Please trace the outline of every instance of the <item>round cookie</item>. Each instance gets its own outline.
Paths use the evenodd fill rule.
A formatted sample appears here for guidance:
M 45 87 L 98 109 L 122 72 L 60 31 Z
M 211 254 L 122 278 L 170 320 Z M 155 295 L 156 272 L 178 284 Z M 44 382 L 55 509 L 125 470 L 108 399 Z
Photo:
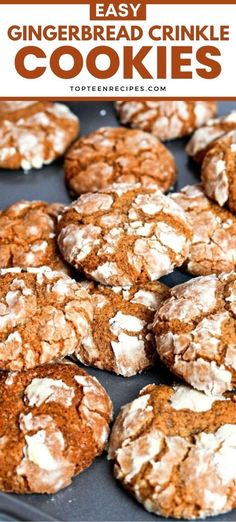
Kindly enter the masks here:
M 163 141 L 182 137 L 193 132 L 193 130 L 201 126 L 210 118 L 215 115 L 218 106 L 212 102 L 174 101 L 176 102 L 164 101 L 120 101 L 115 103 L 115 106 L 122 124 L 128 125 L 134 128 L 138 128 L 150 132 Z
M 127 378 L 140 372 L 154 363 L 156 355 L 154 335 L 151 330 L 155 312 L 162 301 L 169 296 L 169 289 L 164 285 L 158 282 L 152 282 L 142 285 L 125 288 L 117 287 L 107 287 L 89 281 L 81 282 L 91 296 L 94 307 L 94 314 L 91 332 L 84 338 L 75 354 L 82 363 L 110 371 Z
M 59 224 L 58 244 L 62 254 L 67 261 L 88 276 L 105 285 L 118 286 L 128 286 L 149 281 L 153 281 L 170 272 L 177 266 L 181 266 L 188 255 L 190 241 L 192 232 L 182 209 L 172 200 L 158 191 L 149 187 L 144 187 L 140 185 L 114 184 L 100 192 L 84 194 L 70 206 L 64 209 Z
M 189 156 L 199 163 L 203 163 L 202 162 L 207 151 L 214 145 L 214 141 L 219 138 L 223 136 L 225 133 L 236 129 L 236 111 L 233 111 L 226 116 L 222 116 L 218 118 L 208 120 L 205 125 L 196 130 L 192 136 L 186 147 L 186 151 Z
M 68 268 L 61 255 L 57 245 L 56 236 L 56 228 L 57 218 L 64 206 L 58 203 L 50 204 L 40 201 L 27 201 L 21 200 L 12 205 L 0 213 L 0 268 L 8 268 L 16 266 L 24 268 L 33 267 L 48 266 L 55 270 L 59 270 L 68 271 Z
M 26 493 L 54 493 L 68 486 L 74 476 L 80 473 L 92 463 L 95 457 L 101 454 L 107 441 L 109 433 L 109 422 L 112 416 L 112 407 L 110 399 L 98 381 L 74 364 L 57 363 L 42 366 L 26 372 L 1 372 L 0 379 L 0 399 L 1 407 L 0 430 L 0 490 L 5 492 Z
M 24 271 L 19 268 L 1 269 L 0 271 L 0 369 L 17 371 L 34 367 L 73 353 L 77 348 L 83 337 L 87 335 L 93 319 L 93 308 L 90 296 L 80 284 L 61 272 L 56 272 L 46 268 L 42 269 L 32 268 Z
M 67 148 L 76 137 L 79 131 L 79 121 L 76 115 L 71 112 L 67 106 L 57 103 L 44 102 L 32 103 L 25 105 L 20 104 L 13 106 L 14 102 L 10 102 L 8 107 L 5 102 L 4 106 L 0 107 L 0 168 L 9 169 L 17 169 L 22 168 L 25 172 L 33 168 L 39 169 L 45 164 L 49 164 L 64 153 Z
M 226 512 L 236 507 L 236 473 L 234 463 L 236 456 L 236 404 L 234 394 L 226 398 L 214 396 L 209 397 L 202 393 L 185 386 L 177 386 L 149 385 L 144 388 L 135 400 L 123 407 L 116 420 L 111 433 L 109 449 L 109 458 L 115 460 L 114 475 L 131 494 L 149 511 L 159 515 L 181 519 L 204 518 Z
M 195 388 L 203 391 L 208 394 L 221 394 L 235 387 L 236 383 L 236 272 L 215 275 L 203 276 L 191 280 L 183 284 L 176 286 L 170 290 L 170 297 L 161 305 L 154 318 L 153 329 L 156 334 L 157 350 L 162 360 L 170 369 L 174 373 L 185 380 Z
M 150 184 L 154 184 L 164 192 L 168 190 L 174 182 L 176 177 L 176 167 L 174 159 L 172 155 L 164 145 L 154 136 L 148 133 L 138 130 L 127 129 L 123 127 L 114 128 L 109 127 L 99 129 L 86 136 L 81 137 L 69 150 L 66 155 L 65 164 L 65 176 L 66 182 L 72 194 L 77 195 L 88 192 L 100 190 L 115 182 L 122 183 L 133 183 L 140 182 L 145 185 Z
M 213 145 L 205 156 L 202 166 L 201 173 L 202 180 L 205 192 L 206 192 L 207 196 L 215 200 L 220 206 L 227 205 L 232 212 L 236 213 L 236 181 L 235 177 L 236 161 L 236 130 L 225 134 L 221 139 L 215 141 Z
M 186 268 L 188 272 L 194 275 L 207 275 L 213 273 L 229 272 L 236 269 L 236 216 L 226 209 L 220 207 L 205 196 L 201 185 L 185 186 L 179 193 L 175 193 L 171 195 L 173 199 L 185 212 L 189 219 L 193 232 L 192 240 L 188 257 L 185 263 Z

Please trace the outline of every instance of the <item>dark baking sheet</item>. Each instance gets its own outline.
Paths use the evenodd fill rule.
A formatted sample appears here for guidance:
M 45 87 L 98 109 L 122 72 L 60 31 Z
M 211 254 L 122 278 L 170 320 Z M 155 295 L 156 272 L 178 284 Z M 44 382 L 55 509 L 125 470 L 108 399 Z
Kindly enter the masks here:
M 165 520 L 147 512 L 126 492 L 119 485 L 112 475 L 112 464 L 106 460 L 106 454 L 95 461 L 91 467 L 74 479 L 71 486 L 55 495 L 31 495 L 27 496 L 7 495 L 0 495 L 0 520 L 51 520 L 76 521 L 155 521 Z M 67 203 L 70 199 L 63 180 L 63 162 L 59 161 L 38 171 L 34 171 L 26 175 L 21 172 L 0 171 L 0 207 L 3 208 L 18 199 L 43 199 L 50 202 L 59 201 Z M 145 372 L 140 375 L 125 379 L 102 371 L 90 369 L 88 371 L 99 379 L 110 395 L 114 405 L 115 414 L 119 411 L 120 407 L 134 398 L 142 387 L 150 383 L 170 383 L 173 376 L 159 363 L 156 368 Z M 102 126 L 114 126 L 118 124 L 112 103 L 104 102 L 69 102 L 69 106 L 79 116 L 81 123 L 81 135 Z M 199 178 L 195 166 L 189 162 L 184 151 L 184 146 L 187 140 L 177 140 L 166 144 L 175 156 L 178 168 L 178 181 L 175 187 L 176 191 L 188 183 L 192 184 L 197 182 Z M 163 278 L 164 282 L 171 286 L 187 280 L 188 276 L 179 270 L 175 270 L 171 275 Z M 225 102 L 219 104 L 219 113 L 223 114 L 236 107 L 236 102 Z M 236 521 L 236 510 L 220 517 L 216 517 L 212 520 Z

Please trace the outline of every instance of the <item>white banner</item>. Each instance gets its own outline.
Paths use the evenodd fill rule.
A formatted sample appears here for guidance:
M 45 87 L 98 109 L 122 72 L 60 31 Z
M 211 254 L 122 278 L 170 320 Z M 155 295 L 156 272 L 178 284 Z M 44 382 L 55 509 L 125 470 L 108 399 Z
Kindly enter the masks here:
M 89 4 L 75 5 L 1 5 L 0 56 L 0 96 L 22 98 L 39 97 L 60 98 L 118 98 L 189 97 L 236 97 L 235 55 L 236 51 L 236 5 L 147 5 L 146 20 L 103 20 L 91 21 Z

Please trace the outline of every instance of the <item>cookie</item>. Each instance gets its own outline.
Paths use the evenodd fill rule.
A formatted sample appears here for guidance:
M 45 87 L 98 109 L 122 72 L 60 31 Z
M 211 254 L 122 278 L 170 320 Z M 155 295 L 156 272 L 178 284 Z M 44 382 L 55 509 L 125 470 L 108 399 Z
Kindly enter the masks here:
M 236 269 L 236 216 L 228 210 L 219 206 L 205 196 L 201 185 L 185 186 L 179 193 L 175 193 L 171 195 L 173 199 L 186 213 L 192 226 L 193 234 L 192 240 L 188 257 L 185 263 L 186 268 L 188 272 L 194 275 L 207 275 L 213 273 L 229 272 Z
M 33 268 L 26 270 L 13 268 L 0 270 L 0 369 L 17 371 L 34 367 L 73 353 L 77 349 L 79 344 L 90 328 L 93 317 L 93 309 L 90 297 L 84 288 L 78 283 L 63 273 L 53 271 L 48 268 L 41 269 Z
M 174 101 L 176 102 L 164 101 L 122 101 L 114 103 L 122 124 L 141 129 L 150 132 L 163 141 L 182 137 L 191 133 L 197 128 L 201 126 L 210 118 L 215 115 L 218 106 L 212 102 Z
M 29 201 L 21 200 L 11 205 L 0 214 L 0 268 L 8 268 L 18 266 L 23 268 L 32 267 L 48 266 L 55 270 L 59 270 L 68 271 L 68 267 L 61 256 L 57 245 L 56 236 L 56 227 L 57 217 L 63 208 L 63 204 L 51 204 L 40 201 Z
M 142 285 L 125 288 L 117 287 L 107 287 L 88 281 L 81 282 L 91 296 L 94 307 L 94 316 L 91 331 L 88 336 L 84 338 L 75 354 L 79 360 L 86 365 L 92 366 L 110 371 L 125 377 L 130 377 L 142 371 L 153 364 L 156 358 L 155 341 L 151 330 L 155 312 L 162 301 L 169 296 L 169 289 L 164 285 L 158 282 L 152 282 Z
M 233 111 L 226 116 L 222 116 L 218 118 L 208 120 L 205 125 L 196 130 L 192 136 L 186 147 L 186 151 L 189 156 L 193 158 L 197 162 L 201 164 L 203 160 L 206 153 L 211 147 L 214 143 L 215 140 L 223 136 L 227 132 L 236 129 L 236 111 Z
M 39 169 L 45 164 L 49 164 L 64 153 L 67 148 L 78 134 L 79 128 L 79 119 L 71 112 L 67 106 L 57 103 L 43 102 L 35 103 L 25 102 L 29 105 L 22 105 L 22 102 L 2 102 L 4 106 L 0 107 L 0 168 L 9 169 L 17 169 L 21 168 L 25 171 L 35 168 Z M 11 105 L 15 103 L 20 103 L 20 105 Z M 9 103 L 9 107 L 5 105 Z
M 149 187 L 143 187 L 139 184 L 134 185 L 122 184 L 114 184 L 100 192 L 84 194 L 63 211 L 59 224 L 58 244 L 64 259 L 76 268 L 100 283 L 113 286 L 128 286 L 158 279 L 163 275 L 172 272 L 175 267 L 182 265 L 188 254 L 191 236 L 191 229 L 181 208 L 172 200 L 158 191 Z
M 102 453 L 108 438 L 112 409 L 111 402 L 106 392 L 97 380 L 75 365 L 58 362 L 38 367 L 26 372 L 2 372 L 0 376 L 0 397 L 1 407 L 0 430 L 0 490 L 5 492 L 26 493 L 54 493 L 69 485 L 73 477 L 91 465 L 95 457 Z
M 236 272 L 215 275 L 203 276 L 191 280 L 183 284 L 176 286 L 170 290 L 170 297 L 161 305 L 154 318 L 153 329 L 156 334 L 157 350 L 162 360 L 170 369 L 174 373 L 196 388 L 208 394 L 222 394 L 227 390 L 231 390 L 236 384 Z
M 210 397 L 186 386 L 161 386 L 149 385 L 144 388 L 135 400 L 123 407 L 116 420 L 112 430 L 109 449 L 109 458 L 115 460 L 114 471 L 116 477 L 129 492 L 149 511 L 159 515 L 181 519 L 204 518 L 226 512 L 236 507 L 236 470 L 232 464 L 236 457 L 236 404 L 234 394 L 227 398 L 214 396 Z
M 69 150 L 66 155 L 65 166 L 65 180 L 72 194 L 77 195 L 88 192 L 100 190 L 115 182 L 122 183 L 133 183 L 140 182 L 145 185 L 154 184 L 164 192 L 168 190 L 174 182 L 176 177 L 176 167 L 174 159 L 172 155 L 164 145 L 154 136 L 148 133 L 138 130 L 127 129 L 123 127 L 114 128 L 108 127 L 99 129 L 86 136 L 81 137 Z
M 216 201 L 220 206 L 227 205 L 232 212 L 236 213 L 236 181 L 235 177 L 236 161 L 236 130 L 225 134 L 221 139 L 215 141 L 214 144 L 206 154 L 202 165 L 201 174 L 203 186 L 207 196 Z

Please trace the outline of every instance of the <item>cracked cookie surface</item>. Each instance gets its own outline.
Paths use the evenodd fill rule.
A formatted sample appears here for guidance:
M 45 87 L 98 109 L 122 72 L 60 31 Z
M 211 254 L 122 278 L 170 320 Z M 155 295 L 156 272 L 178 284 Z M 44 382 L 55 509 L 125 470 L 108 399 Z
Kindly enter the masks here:
M 113 183 L 133 183 L 140 182 L 145 185 L 150 184 L 154 184 L 164 192 L 168 190 L 174 182 L 176 177 L 176 168 L 174 159 L 172 155 L 164 145 L 154 136 L 148 133 L 138 130 L 127 129 L 123 127 L 114 128 L 110 127 L 101 128 L 87 135 L 80 138 L 69 150 L 66 155 L 65 164 L 65 180 L 71 192 L 77 196 L 83 193 L 90 192 L 102 189 Z
M 174 287 L 170 291 L 171 296 L 160 307 L 154 319 L 153 327 L 156 334 L 157 350 L 163 362 L 177 375 L 185 380 L 195 388 L 203 391 L 208 394 L 221 394 L 235 387 L 236 381 L 236 274 L 232 272 L 224 274 L 204 276 L 196 278 Z
M 225 208 L 221 208 L 211 200 L 207 198 L 201 185 L 185 186 L 180 192 L 171 194 L 171 198 L 182 207 L 188 217 L 192 227 L 193 235 L 188 258 L 185 263 L 186 268 L 188 272 L 194 275 L 205 275 L 213 273 L 229 272 L 236 269 L 236 219 L 235 215 Z
M 150 132 L 163 141 L 178 138 L 189 134 L 202 125 L 210 118 L 215 115 L 217 106 L 212 102 L 203 102 L 177 101 L 173 102 L 163 101 L 122 101 L 114 103 L 120 118 L 121 123 L 129 125 L 134 128 L 138 128 Z
M 186 151 L 189 156 L 199 163 L 202 163 L 205 155 L 210 149 L 214 144 L 215 140 L 220 138 L 226 133 L 232 130 L 236 129 L 236 111 L 232 111 L 232 112 L 225 116 L 208 120 L 205 125 L 196 130 L 189 141 L 186 147 Z
M 235 507 L 236 473 L 232 463 L 236 457 L 236 403 L 233 395 L 226 399 L 221 397 L 210 397 L 186 386 L 147 385 L 140 393 L 137 399 L 123 407 L 114 424 L 110 438 L 109 457 L 115 461 L 114 472 L 116 477 L 122 484 L 147 510 L 159 515 L 184 519 L 201 518 L 226 512 Z
M 59 229 L 58 244 L 64 259 L 76 268 L 100 283 L 113 286 L 128 286 L 142 282 L 153 281 L 168 273 L 172 272 L 175 267 L 182 265 L 188 254 L 192 232 L 182 209 L 172 200 L 158 191 L 149 187 L 144 187 L 140 185 L 114 184 L 107 188 L 96 193 L 88 193 L 82 196 L 70 206 L 65 208 L 59 221 Z
M 63 204 L 55 203 L 51 204 L 40 201 L 28 201 L 22 200 L 17 202 L 1 212 L 0 217 L 0 268 L 8 268 L 16 266 L 24 268 L 33 267 L 48 266 L 55 270 L 68 271 L 68 267 L 64 261 L 57 246 L 56 235 L 56 229 L 57 217 L 63 208 Z
M 152 282 L 141 285 L 136 285 L 126 288 L 105 286 L 87 281 L 80 282 L 86 289 L 90 295 L 94 306 L 94 316 L 91 331 L 82 341 L 75 355 L 84 364 L 107 370 L 123 376 L 128 377 L 140 372 L 153 364 L 156 358 L 155 340 L 152 331 L 152 324 L 155 312 L 162 301 L 169 296 L 169 289 L 164 285 L 158 282 Z
M 109 397 L 98 381 L 74 364 L 57 362 L 42 366 L 26 372 L 1 372 L 0 379 L 0 399 L 1 407 L 0 430 L 0 490 L 8 492 L 25 493 L 54 493 L 69 485 L 73 477 L 89 466 L 97 455 L 101 454 L 107 441 L 109 433 L 109 424 L 112 414 L 112 406 Z
M 73 353 L 89 329 L 93 318 L 93 309 L 90 297 L 84 288 L 78 283 L 63 273 L 53 271 L 48 268 L 41 269 L 33 268 L 26 270 L 13 268 L 0 270 L 0 369 L 17 371 L 34 367 Z
M 225 134 L 221 139 L 215 141 L 215 142 L 205 156 L 202 166 L 201 171 L 202 182 L 207 196 L 216 201 L 221 206 L 226 205 L 232 212 L 236 213 L 236 180 L 235 176 L 236 162 L 236 130 Z
M 44 106 L 43 103 L 45 102 L 35 101 L 1 101 L 0 104 L 0 119 L 5 118 L 9 118 L 13 120 L 13 121 L 24 115 L 26 109 L 29 110 L 35 110 L 35 106 L 34 108 L 31 107 L 37 105 L 37 109 Z
M 79 131 L 79 121 L 76 115 L 71 112 L 67 106 L 58 103 L 42 102 L 35 103 L 27 102 L 2 102 L 3 106 L 0 106 L 0 168 L 9 169 L 21 169 L 28 171 L 33 168 L 38 169 L 44 165 L 49 164 L 64 153 L 67 148 L 77 136 Z

